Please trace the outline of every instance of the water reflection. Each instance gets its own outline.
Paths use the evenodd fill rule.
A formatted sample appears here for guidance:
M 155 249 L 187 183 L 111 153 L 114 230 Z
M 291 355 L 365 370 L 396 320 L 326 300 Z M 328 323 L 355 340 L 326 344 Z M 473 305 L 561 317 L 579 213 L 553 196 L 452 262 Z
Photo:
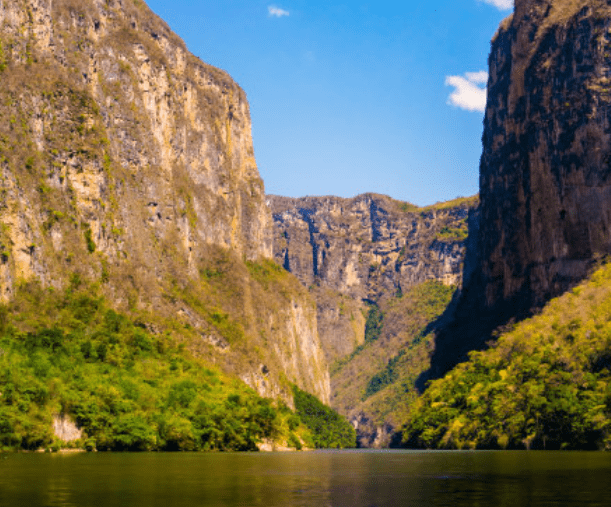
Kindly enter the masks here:
M 355 451 L 282 454 L 96 454 L 69 456 L 45 455 L 10 455 L 0 460 L 0 505 L 5 506 L 113 507 L 118 506 L 150 507 L 215 506 L 242 507 L 268 506 L 315 507 L 450 506 L 589 506 L 607 505 L 611 494 L 611 455 L 598 453 L 402 452 L 369 452 Z

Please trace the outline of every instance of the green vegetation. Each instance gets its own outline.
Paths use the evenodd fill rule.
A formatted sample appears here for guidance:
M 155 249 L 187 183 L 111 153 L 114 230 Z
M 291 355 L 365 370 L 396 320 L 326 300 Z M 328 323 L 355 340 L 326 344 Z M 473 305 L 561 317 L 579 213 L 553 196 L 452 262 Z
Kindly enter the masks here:
M 455 287 L 444 285 L 438 282 L 430 281 L 416 287 L 406 295 L 405 299 L 401 297 L 392 305 L 409 304 L 412 314 L 416 319 L 421 318 L 422 322 L 428 324 L 443 312 L 449 303 Z M 398 382 L 401 377 L 416 378 L 412 371 L 405 376 L 405 362 L 409 362 L 412 352 L 422 344 L 428 346 L 432 338 L 426 335 L 426 326 L 410 336 L 411 340 L 393 357 L 389 360 L 385 368 L 373 376 L 367 384 L 363 398 L 365 400 L 382 390 Z M 405 384 L 403 389 L 410 389 Z
M 521 323 L 501 337 L 487 351 L 471 353 L 469 361 L 458 366 L 444 378 L 434 382 L 417 402 L 405 427 L 404 442 L 411 447 L 445 448 L 611 449 L 611 265 L 607 265 L 595 273 L 589 281 L 549 303 L 540 314 Z
M 383 320 L 384 316 L 382 312 L 376 304 L 371 305 L 369 310 L 368 315 L 366 322 L 365 333 L 365 343 L 370 343 L 379 339 L 383 324 Z
M 258 262 L 247 261 L 246 265 L 251 276 L 255 280 L 267 289 L 270 283 L 277 282 L 285 277 L 285 270 L 279 265 L 272 261 L 267 259 L 264 259 Z
M 0 41 L 0 73 L 2 73 L 7 67 L 7 63 L 3 45 L 2 41 Z
M 441 202 L 421 208 L 422 211 L 441 210 L 449 209 L 459 207 L 461 206 L 474 207 L 478 206 L 479 202 L 479 194 L 468 197 L 458 197 L 455 199 L 449 201 Z
M 314 441 L 322 447 L 327 442 L 336 444 L 327 429 L 320 428 L 322 435 L 311 436 L 297 416 L 281 403 L 262 398 L 240 381 L 232 379 L 190 354 L 179 337 L 170 332 L 151 334 L 142 323 L 112 310 L 95 287 L 81 287 L 80 277 L 75 276 L 71 287 L 63 292 L 41 288 L 36 282 L 22 285 L 10 305 L 0 305 L 0 450 L 18 449 L 59 448 L 67 445 L 91 449 L 123 451 L 170 450 L 255 450 L 262 439 L 286 441 L 298 448 L 302 441 Z M 71 443 L 58 441 L 52 430 L 53 417 L 68 415 L 82 431 L 82 439 Z
M 338 360 L 331 366 L 330 371 L 332 375 L 338 372 L 344 366 L 349 363 L 366 349 L 367 345 L 379 339 L 382 330 L 384 314 L 376 304 L 371 304 L 367 316 L 365 327 L 365 339 L 363 343 L 355 348 L 352 353 Z
M 437 210 L 437 211 L 465 206 L 470 207 L 476 207 L 479 202 L 479 195 L 478 194 L 468 197 L 458 197 L 455 199 L 449 201 L 441 202 L 431 205 L 422 207 L 417 206 L 408 202 L 395 201 L 399 207 L 400 210 L 404 212 L 418 212 L 425 213 L 429 211 Z
M 446 242 L 463 241 L 468 237 L 468 228 L 466 220 L 462 220 L 457 227 L 444 226 L 438 233 L 436 237 L 437 240 Z
M 364 400 L 372 396 L 387 386 L 391 385 L 399 379 L 399 375 L 395 368 L 398 361 L 404 354 L 402 350 L 397 357 L 396 356 L 390 360 L 388 366 L 381 372 L 373 376 L 371 380 L 368 382 L 363 399 Z
M 87 225 L 84 232 L 84 236 L 86 241 L 87 249 L 89 253 L 94 253 L 96 249 L 96 245 L 92 237 L 92 232 L 91 228 Z
M 356 447 L 356 432 L 349 422 L 332 409 L 322 403 L 314 396 L 301 390 L 297 386 L 293 386 L 294 397 L 296 412 L 306 426 L 312 433 L 312 441 L 315 448 L 352 448 Z
M 418 376 L 430 367 L 430 354 L 433 349 L 433 334 L 429 332 L 429 325 L 444 312 L 456 288 L 431 280 L 406 290 L 402 296 L 381 303 L 379 308 L 371 307 L 368 315 L 369 329 L 375 329 L 375 338 L 357 348 L 353 353 L 334 364 L 331 374 L 336 391 L 335 402 L 342 413 L 366 413 L 371 422 L 373 430 L 386 421 L 399 427 L 407 418 L 411 406 L 418 394 L 415 385 Z

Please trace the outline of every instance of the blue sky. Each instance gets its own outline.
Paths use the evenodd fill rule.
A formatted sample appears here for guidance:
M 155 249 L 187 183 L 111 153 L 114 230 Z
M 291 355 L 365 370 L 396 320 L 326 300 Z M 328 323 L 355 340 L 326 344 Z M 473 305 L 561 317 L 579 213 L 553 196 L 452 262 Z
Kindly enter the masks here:
M 333 1 L 325 0 L 147 0 L 148 5 L 180 35 L 193 53 L 208 63 L 226 70 L 246 91 L 251 107 L 256 159 L 268 193 L 297 197 L 307 195 L 335 195 L 350 197 L 366 192 L 376 192 L 421 205 L 477 193 L 487 61 L 491 39 L 500 21 L 512 12 L 512 0 Z

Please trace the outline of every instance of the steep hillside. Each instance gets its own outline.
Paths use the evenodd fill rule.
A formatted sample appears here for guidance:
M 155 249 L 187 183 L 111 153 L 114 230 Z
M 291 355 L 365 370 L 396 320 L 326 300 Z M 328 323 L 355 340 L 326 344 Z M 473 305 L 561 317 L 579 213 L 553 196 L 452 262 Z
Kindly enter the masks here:
M 331 366 L 332 406 L 350 419 L 357 429 L 358 440 L 360 447 L 386 447 L 397 444 L 396 434 L 409 413 L 412 404 L 419 394 L 416 384 L 419 375 L 430 366 L 430 356 L 434 348 L 433 323 L 448 307 L 456 287 L 444 285 L 440 282 L 432 280 L 412 287 L 402 295 L 370 308 L 366 324 L 364 342 L 346 356 L 339 359 Z
M 493 40 L 489 60 L 490 72 L 480 174 L 481 224 L 478 243 L 475 275 L 466 287 L 456 315 L 461 316 L 453 328 L 439 338 L 432 376 L 438 376 L 466 357 L 467 351 L 483 347 L 493 329 L 515 318 L 522 318 L 551 298 L 564 292 L 584 278 L 597 260 L 611 251 L 611 182 L 609 175 L 611 122 L 609 84 L 611 68 L 611 8 L 607 2 L 599 0 L 516 0 L 515 14 L 503 22 Z
M 416 397 L 415 381 L 430 366 L 429 357 L 434 347 L 431 323 L 443 313 L 462 278 L 468 228 L 477 227 L 476 197 L 421 208 L 383 196 L 368 194 L 351 199 L 332 197 L 307 197 L 298 199 L 269 196 L 275 226 L 274 253 L 276 260 L 298 277 L 316 299 L 319 337 L 331 368 L 332 406 L 348 417 L 357 428 L 360 446 L 386 446 L 404 418 L 409 404 Z
M 140 451 L 151 450 L 181 451 L 206 450 L 256 450 L 263 440 L 299 447 L 304 443 L 313 448 L 315 444 L 312 435 L 298 417 L 284 405 L 258 396 L 241 381 L 227 376 L 184 348 L 184 333 L 175 329 L 157 335 L 146 328 L 143 322 L 114 311 L 96 286 L 86 285 L 75 279 L 66 291 L 43 289 L 37 281 L 20 286 L 8 307 L 0 304 L 0 451 L 20 449 L 31 450 L 70 447 L 87 449 Z
M 2 301 L 11 301 L 24 281 L 38 278 L 44 286 L 64 290 L 74 278 L 99 285 L 102 293 L 116 309 L 138 316 L 155 334 L 182 326 L 183 346 L 232 375 L 238 376 L 264 396 L 281 396 L 292 404 L 291 381 L 328 402 L 330 390 L 327 367 L 318 336 L 314 303 L 298 282 L 268 259 L 272 257 L 271 218 L 254 158 L 249 110 L 245 94 L 227 74 L 204 63 L 189 53 L 181 40 L 140 0 L 0 0 L 0 288 Z
M 404 435 L 405 442 L 408 446 L 439 448 L 611 449 L 611 323 L 611 266 L 607 265 L 595 273 L 589 281 L 578 286 L 568 293 L 550 302 L 540 314 L 521 323 L 498 339 L 491 349 L 471 354 L 469 362 L 459 365 L 443 379 L 435 381 L 417 402 L 411 413 Z

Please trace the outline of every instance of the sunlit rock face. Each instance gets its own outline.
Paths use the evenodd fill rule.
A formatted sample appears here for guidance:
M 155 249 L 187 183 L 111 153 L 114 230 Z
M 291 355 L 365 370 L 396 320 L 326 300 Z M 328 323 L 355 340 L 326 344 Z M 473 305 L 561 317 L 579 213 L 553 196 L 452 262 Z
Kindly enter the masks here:
M 263 297 L 267 280 L 255 280 L 256 268 L 248 264 L 273 258 L 271 215 L 254 157 L 249 106 L 245 93 L 226 73 L 201 61 L 141 0 L 0 0 L 0 302 L 11 299 L 20 281 L 38 279 L 44 287 L 66 288 L 75 278 L 97 285 L 115 307 L 160 320 L 179 322 L 198 333 L 196 341 L 187 343 L 193 351 L 247 382 L 262 395 L 293 400 L 289 381 L 329 401 L 329 377 L 317 332 L 316 314 L 309 296 L 296 280 L 285 279 L 284 291 Z M 212 317 L 214 313 L 231 323 L 239 339 L 232 343 Z
M 349 353 L 363 341 L 366 309 L 366 302 L 383 303 L 411 287 L 429 280 L 437 280 L 449 285 L 460 285 L 462 277 L 468 214 L 477 204 L 477 198 L 464 199 L 456 202 L 421 208 L 377 194 L 366 194 L 350 199 L 329 196 L 296 198 L 267 196 L 274 220 L 274 238 L 273 247 L 275 259 L 298 278 L 317 298 L 319 332 L 329 362 Z
M 394 296 L 397 292 L 430 279 L 440 280 L 449 285 L 457 285 L 461 282 L 464 251 L 464 237 L 443 233 L 444 226 L 447 231 L 461 229 L 475 200 L 461 202 L 456 205 L 420 208 L 377 194 L 365 194 L 351 199 L 332 197 L 316 197 L 292 198 L 268 196 L 274 220 L 274 253 L 276 260 L 297 276 L 306 285 L 318 283 L 355 298 L 377 300 Z

